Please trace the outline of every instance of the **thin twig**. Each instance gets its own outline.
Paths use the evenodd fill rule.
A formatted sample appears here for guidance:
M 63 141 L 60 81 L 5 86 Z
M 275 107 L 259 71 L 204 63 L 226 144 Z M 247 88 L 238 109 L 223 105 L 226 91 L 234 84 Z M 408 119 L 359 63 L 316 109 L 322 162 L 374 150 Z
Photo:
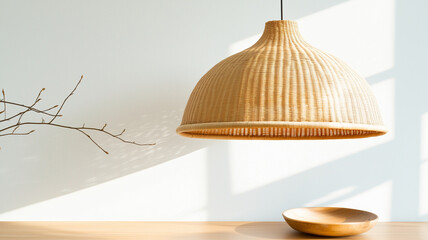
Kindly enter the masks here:
M 121 133 L 114 136 L 118 136 L 116 137 L 123 135 L 123 133 L 124 133 L 126 129 L 123 129 Z
M 33 104 L 26 110 L 21 114 L 18 120 L 18 124 L 22 118 L 25 114 L 25 113 L 29 112 L 31 108 L 33 108 L 40 100 L 41 102 L 41 98 L 40 97 L 42 93 L 45 89 L 46 88 L 44 88 L 40 90 Z
M 25 111 L 20 112 L 8 118 L 0 120 L 0 123 L 3 122 L 11 120 L 18 116 L 19 116 L 25 113 L 26 109 Z
M 16 117 L 20 116 L 24 114 L 29 111 L 34 111 L 34 108 L 30 106 L 29 105 L 27 109 L 12 116 L 5 119 L 0 120 L 0 123 L 3 122 L 9 121 L 15 118 Z M 49 111 L 50 110 L 58 106 L 57 104 L 56 106 L 54 106 L 46 110 L 43 110 L 43 112 Z M 2 113 L 1 111 L 0 114 Z M 59 116 L 61 116 L 60 114 Z
M 44 88 L 40 90 L 33 104 L 26 110 L 21 113 L 19 117 L 17 122 L 18 124 L 20 123 L 22 118 L 25 114 L 25 113 L 29 112 L 31 108 L 33 108 L 40 100 L 41 102 L 41 98 L 40 97 L 42 93 L 45 89 L 46 88 Z M 13 129 L 12 133 L 16 133 L 14 132 L 20 127 L 18 126 Z
M 73 90 L 72 91 L 64 100 L 54 117 L 48 122 L 51 123 L 56 119 L 56 118 L 59 114 L 66 102 L 69 98 L 73 95 L 77 88 L 80 84 L 83 78 L 83 74 Z
M 6 103 L 5 92 L 3 88 L 2 90 L 3 99 L 4 103 L 3 101 L 4 105 L 3 103 L 4 107 L 3 111 L 4 113 L 4 119 L 8 118 L 7 117 L 6 112 L 6 105 L 5 101 Z
M 2 136 L 17 136 L 28 135 L 34 132 L 35 132 L 35 130 L 31 130 L 31 131 L 24 133 L 14 133 L 0 134 L 0 138 Z
M 30 107 L 26 105 L 13 102 L 2 100 L 0 100 L 0 104 L 1 103 L 12 105 L 19 106 L 25 108 L 29 108 L 31 109 L 29 110 L 33 111 L 37 113 L 40 113 L 45 115 L 52 116 L 52 117 L 56 115 L 46 112 L 49 110 L 40 110 L 35 108 L 31 108 Z M 63 115 L 59 115 L 56 117 L 60 117 Z M 51 109 L 55 108 L 55 106 L 50 108 Z
M 46 112 L 51 110 L 57 107 L 58 107 L 58 105 L 54 105 L 56 106 L 53 106 L 47 109 L 43 110 L 42 111 Z M 59 114 L 59 116 L 60 116 L 60 115 Z
M 82 130 L 77 129 L 77 131 L 81 132 L 83 134 L 89 138 L 94 144 L 106 154 L 109 154 L 109 152 L 108 152 L 103 148 L 95 141 L 93 140 L 91 136 Z

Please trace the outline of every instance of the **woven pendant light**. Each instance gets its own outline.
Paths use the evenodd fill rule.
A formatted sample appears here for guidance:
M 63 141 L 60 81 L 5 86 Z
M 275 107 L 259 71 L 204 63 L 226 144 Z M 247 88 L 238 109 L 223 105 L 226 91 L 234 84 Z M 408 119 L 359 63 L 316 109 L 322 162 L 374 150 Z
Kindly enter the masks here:
M 382 135 L 386 133 L 376 100 L 368 84 L 364 79 L 341 60 L 314 47 L 305 42 L 298 30 L 297 22 L 281 20 L 267 22 L 262 37 L 250 48 L 224 59 L 203 76 L 192 92 L 185 109 L 181 125 L 177 129 L 177 133 L 186 137 L 232 139 L 326 139 L 359 138 Z

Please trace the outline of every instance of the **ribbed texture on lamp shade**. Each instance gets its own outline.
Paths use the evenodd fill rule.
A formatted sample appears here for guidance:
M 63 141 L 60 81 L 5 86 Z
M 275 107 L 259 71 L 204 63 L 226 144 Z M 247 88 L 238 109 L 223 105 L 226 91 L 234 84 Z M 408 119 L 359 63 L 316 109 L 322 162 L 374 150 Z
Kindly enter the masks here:
M 298 30 L 297 23 L 293 21 L 268 21 L 261 39 L 250 48 L 224 59 L 203 76 L 192 92 L 185 109 L 181 125 L 177 129 L 178 134 L 189 137 L 235 139 L 322 139 L 355 138 L 375 136 L 386 133 L 376 100 L 365 80 L 341 60 L 333 56 L 313 47 L 304 41 Z

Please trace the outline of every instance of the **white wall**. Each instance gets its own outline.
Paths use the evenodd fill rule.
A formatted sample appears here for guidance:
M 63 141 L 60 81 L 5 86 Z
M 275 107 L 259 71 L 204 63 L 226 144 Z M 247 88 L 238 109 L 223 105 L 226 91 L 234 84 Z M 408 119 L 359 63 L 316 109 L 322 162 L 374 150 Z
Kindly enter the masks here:
M 5 89 L 9 99 L 30 103 L 40 88 L 47 87 L 40 107 L 59 102 L 67 95 L 81 74 L 85 75 L 84 82 L 66 106 L 63 117 L 59 122 L 78 125 L 84 123 L 100 126 L 107 121 L 111 130 L 119 131 L 126 126 L 128 137 L 142 142 L 157 142 L 155 147 L 138 147 L 121 143 L 97 134 L 97 140 L 112 153 L 106 156 L 80 134 L 59 129 L 39 128 L 34 134 L 24 137 L 0 137 L 0 220 L 281 220 L 281 212 L 289 208 L 305 206 L 343 206 L 374 211 L 385 221 L 428 221 L 428 83 L 426 69 L 428 33 L 428 2 L 424 0 L 285 0 L 285 15 L 287 19 L 298 20 L 303 34 L 310 43 L 343 59 L 368 79 L 379 101 L 386 124 L 392 129 L 390 133 L 379 138 L 335 141 L 223 141 L 188 139 L 175 135 L 175 129 L 179 124 L 188 96 L 199 78 L 220 60 L 254 42 L 263 29 L 265 21 L 279 18 L 279 1 L 273 0 L 204 0 L 112 1 L 0 0 L 0 87 Z

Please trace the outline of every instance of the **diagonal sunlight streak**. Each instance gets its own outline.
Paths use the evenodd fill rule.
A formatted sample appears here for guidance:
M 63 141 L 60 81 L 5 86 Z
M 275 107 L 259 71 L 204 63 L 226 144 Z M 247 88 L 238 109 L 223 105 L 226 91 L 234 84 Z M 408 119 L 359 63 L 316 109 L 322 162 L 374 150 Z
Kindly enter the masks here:
M 305 205 L 310 206 L 328 205 L 332 204 L 333 201 L 337 201 L 337 199 L 342 198 L 347 198 L 347 196 L 352 196 L 354 191 L 356 190 L 356 187 L 354 186 L 349 186 L 335 191 L 333 191 L 322 197 L 309 202 Z
M 208 184 L 209 214 L 207 220 L 218 220 L 228 216 L 226 220 L 233 220 L 240 219 L 244 216 L 251 220 L 248 215 L 255 217 L 245 206 L 253 206 L 267 199 L 260 199 L 260 195 L 266 198 L 282 198 L 281 191 L 288 192 L 286 196 L 292 196 L 296 199 L 300 199 L 300 203 L 291 201 L 285 198 L 276 205 L 269 204 L 272 208 L 276 208 L 279 213 L 285 206 L 296 207 L 306 205 L 313 205 L 315 200 L 319 204 L 334 205 L 352 198 L 378 186 L 384 186 L 378 192 L 383 193 L 387 189 L 391 187 L 392 183 L 386 186 L 381 185 L 393 178 L 383 165 L 388 165 L 388 157 L 380 157 L 392 145 L 387 143 L 393 141 L 394 134 L 390 132 L 387 136 L 364 140 L 348 140 L 316 142 L 292 142 L 264 141 L 229 141 L 217 146 L 211 151 L 207 151 L 209 179 Z M 394 95 L 395 89 L 393 79 L 374 83 L 374 89 L 380 104 L 382 113 L 387 124 L 392 131 L 394 127 Z M 375 211 L 381 209 L 386 212 L 391 203 L 382 201 L 382 196 L 390 196 L 390 194 L 381 194 L 378 202 L 369 204 L 363 199 L 362 204 L 354 203 L 354 207 Z M 304 192 L 314 188 L 310 184 L 311 178 L 322 179 L 321 184 L 317 186 L 316 194 L 308 194 Z M 340 191 L 348 188 L 346 192 L 328 199 L 324 198 L 334 192 Z M 303 147 L 312 149 L 312 151 L 298 152 L 292 150 Z M 267 214 L 259 212 L 264 220 L 273 220 Z M 365 185 L 360 181 L 362 172 L 365 172 Z M 382 220 L 389 220 L 390 215 L 386 213 L 382 215 Z M 335 170 L 348 172 L 345 176 L 335 173 Z M 375 161 L 371 160 L 377 156 L 384 159 Z M 336 178 L 343 179 L 340 184 L 336 184 Z M 371 166 L 372 170 L 367 171 L 365 166 Z M 383 148 L 373 148 L 383 144 Z M 221 177 L 219 169 L 224 169 Z M 222 188 L 217 187 L 221 180 Z M 213 192 L 213 188 L 222 190 Z M 240 201 L 244 201 L 249 204 L 241 204 Z M 365 155 L 366 151 L 374 153 Z M 350 169 L 355 175 L 349 174 Z M 349 178 L 354 179 L 350 181 L 344 180 Z M 231 214 L 232 208 L 236 213 Z M 245 212 L 238 209 L 245 208 Z M 266 153 L 275 153 L 267 156 Z M 284 179 L 284 173 L 288 175 Z M 379 181 L 373 181 L 376 177 Z M 217 157 L 221 152 L 221 157 Z M 214 174 L 214 170 L 219 172 Z
M 427 162 L 428 160 L 428 112 L 426 113 L 424 113 L 421 118 L 421 142 L 420 146 L 421 150 L 421 158 L 423 162 Z
M 378 147 L 365 150 L 351 156 L 308 169 L 306 171 L 286 177 L 277 181 L 237 194 L 230 193 L 226 190 L 221 193 L 217 198 L 221 198 L 221 201 L 210 201 L 211 204 L 207 206 L 209 213 L 208 220 L 213 221 L 221 219 L 226 220 L 246 220 L 257 219 L 262 221 L 281 220 L 281 212 L 288 208 L 301 207 L 310 204 L 314 199 L 318 199 L 324 197 L 332 192 L 352 186 L 358 186 L 349 191 L 349 195 L 344 195 L 346 199 L 339 197 L 334 199 L 334 203 L 345 200 L 350 197 L 360 194 L 387 182 L 394 178 L 393 166 L 388 166 L 389 157 L 381 158 L 374 161 L 370 158 L 374 155 L 380 155 L 384 154 L 386 150 L 390 148 L 392 143 L 391 142 L 382 145 Z M 371 199 L 360 199 L 360 202 L 348 207 L 354 207 L 376 212 L 377 209 L 382 209 L 384 205 L 389 206 L 388 202 L 377 201 L 376 205 Z M 213 174 L 210 176 L 217 176 L 208 180 L 208 186 L 213 187 L 222 176 Z M 219 158 L 211 163 L 218 166 L 225 166 L 227 163 L 227 158 Z M 381 214 L 381 220 L 388 220 L 388 214 Z M 267 161 L 269 158 L 266 158 L 259 161 Z M 221 148 L 215 149 L 221 152 Z M 370 164 L 371 168 L 367 168 Z
M 315 142 L 230 142 L 228 148 L 230 163 L 228 172 L 230 180 L 230 193 L 222 192 L 223 201 L 228 203 L 228 209 L 235 209 L 232 213 L 221 212 L 221 208 L 215 207 L 215 211 L 210 211 L 211 205 L 206 206 L 209 211 L 208 220 L 217 220 L 224 216 L 231 220 L 249 220 L 254 219 L 271 220 L 274 215 L 279 221 L 281 211 L 287 208 L 321 204 L 333 205 L 346 203 L 374 212 L 381 211 L 381 220 L 389 220 L 393 217 L 391 199 L 396 176 L 395 164 L 390 165 L 390 159 L 396 159 L 395 153 L 389 149 L 395 149 L 395 99 L 396 87 L 394 57 L 395 53 L 395 0 L 382 0 L 370 1 L 370 8 L 366 7 L 369 1 L 359 0 L 350 0 L 299 19 L 303 35 L 307 37 L 309 43 L 333 53 L 348 62 L 367 77 L 378 100 L 385 123 L 391 131 L 382 137 L 354 141 L 350 140 Z M 228 54 L 233 54 L 249 47 L 262 35 L 257 34 L 230 45 Z M 345 27 L 348 34 L 338 34 L 334 28 Z M 330 25 L 332 28 L 320 28 L 318 32 L 313 26 Z M 370 23 L 369 27 L 360 21 L 363 16 Z M 338 17 L 348 22 L 336 25 Z M 270 206 L 266 208 L 254 209 L 254 206 Z M 372 196 L 379 198 L 376 202 L 370 201 Z M 208 181 L 209 186 L 215 183 Z M 351 33 L 347 28 L 353 28 Z M 332 42 L 332 36 L 337 36 Z M 343 41 L 346 44 L 336 44 Z
M 423 216 L 428 217 L 428 175 L 423 173 L 428 173 L 428 112 L 422 115 L 421 120 L 421 142 L 420 146 L 421 150 L 421 157 L 420 180 L 421 184 L 419 188 L 420 193 L 419 194 L 420 200 L 419 198 L 420 205 L 419 210 L 419 214 L 424 218 Z
M 404 221 L 427 220 L 420 217 L 419 213 L 421 206 L 420 198 L 421 178 L 421 172 L 420 149 L 418 142 L 421 133 L 420 118 L 421 114 L 427 111 L 428 107 L 426 103 L 426 93 L 428 90 L 428 85 L 426 81 L 421 81 L 421 76 L 425 74 L 426 64 L 422 61 L 421 56 L 426 56 L 428 53 L 426 46 L 428 39 L 428 33 L 422 29 L 427 29 L 428 18 L 425 13 L 427 9 L 426 1 L 415 1 L 410 5 L 405 0 L 395 0 L 396 4 L 395 37 L 395 77 L 397 80 L 396 103 L 396 118 L 397 126 L 402 126 L 396 130 L 395 146 L 391 151 L 396 152 L 390 164 L 395 166 L 395 170 L 398 174 L 395 176 L 394 181 L 391 211 L 393 219 L 397 219 Z M 418 18 L 413 18 L 408 16 L 421 16 Z M 408 37 L 410 33 L 413 37 Z

